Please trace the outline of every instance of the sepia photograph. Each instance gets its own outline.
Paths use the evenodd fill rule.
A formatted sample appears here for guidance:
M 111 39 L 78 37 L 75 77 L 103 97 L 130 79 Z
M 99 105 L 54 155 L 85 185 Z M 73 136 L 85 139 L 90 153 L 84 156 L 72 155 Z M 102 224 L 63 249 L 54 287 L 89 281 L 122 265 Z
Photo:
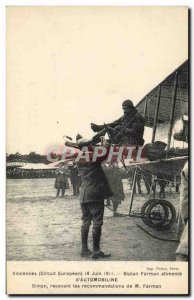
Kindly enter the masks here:
M 138 6 L 84 6 L 7 6 L 6 11 L 6 232 L 7 294 L 171 294 L 188 295 L 189 241 L 189 119 L 190 62 L 189 57 L 189 9 L 185 6 Z

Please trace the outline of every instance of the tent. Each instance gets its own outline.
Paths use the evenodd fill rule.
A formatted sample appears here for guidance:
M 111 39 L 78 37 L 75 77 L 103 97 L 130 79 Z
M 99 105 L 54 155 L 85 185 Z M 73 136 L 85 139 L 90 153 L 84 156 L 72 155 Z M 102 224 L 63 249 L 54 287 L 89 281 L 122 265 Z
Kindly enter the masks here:
M 25 165 L 17 168 L 20 168 L 18 169 L 27 170 L 48 170 L 55 169 L 55 167 L 47 165 L 43 163 L 30 163 Z

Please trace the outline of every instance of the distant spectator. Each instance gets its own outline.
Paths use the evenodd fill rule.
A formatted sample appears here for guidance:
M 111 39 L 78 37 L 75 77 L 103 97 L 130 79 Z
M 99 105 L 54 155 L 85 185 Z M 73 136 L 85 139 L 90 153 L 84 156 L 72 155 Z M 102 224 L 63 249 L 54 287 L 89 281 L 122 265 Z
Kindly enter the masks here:
M 184 167 L 181 174 L 181 180 L 180 199 L 180 213 L 184 224 L 184 228 L 183 232 L 181 236 L 180 243 L 177 249 L 176 254 L 176 260 L 179 261 L 188 261 L 188 162 L 187 162 Z
M 178 188 L 180 188 L 181 180 L 181 176 L 182 175 L 178 174 L 175 179 L 175 185 L 176 193 L 180 193 L 180 189 Z
M 56 197 L 59 197 L 60 191 L 61 189 L 62 193 L 62 197 L 64 197 L 65 193 L 65 189 L 68 189 L 69 187 L 67 176 L 68 176 L 68 171 L 67 167 L 63 164 L 61 164 L 61 165 L 56 171 L 57 176 L 56 178 L 54 187 L 58 190 L 57 191 Z
M 74 196 L 78 196 L 79 195 L 79 191 L 81 184 L 81 178 L 78 171 L 77 165 L 74 162 L 72 167 L 70 167 L 70 180 L 73 187 L 73 194 Z
M 113 217 L 118 216 L 117 211 L 118 205 L 122 203 L 120 202 L 123 201 L 125 197 L 124 190 L 123 191 L 122 175 L 120 171 L 119 172 L 119 167 L 116 164 L 112 165 L 106 166 L 105 164 L 103 168 L 109 183 L 114 195 L 111 197 L 110 198 L 113 204 Z

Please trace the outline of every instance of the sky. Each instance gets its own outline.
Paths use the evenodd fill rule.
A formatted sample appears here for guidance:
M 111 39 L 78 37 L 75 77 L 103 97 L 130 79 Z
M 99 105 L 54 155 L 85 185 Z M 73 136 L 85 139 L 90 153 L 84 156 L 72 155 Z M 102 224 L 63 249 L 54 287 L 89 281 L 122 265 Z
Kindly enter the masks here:
M 33 151 L 44 154 L 53 145 L 64 143 L 62 136 L 66 134 L 73 137 L 79 132 L 85 137 L 91 137 L 93 133 L 90 127 L 91 122 L 99 124 L 112 121 L 122 116 L 122 102 L 126 99 L 131 99 L 136 104 L 154 87 L 188 58 L 188 24 L 187 7 L 47 7 L 7 7 L 7 14 L 7 119 L 7 153 L 19 152 L 23 154 Z M 146 139 L 150 138 L 150 132 L 146 131 Z

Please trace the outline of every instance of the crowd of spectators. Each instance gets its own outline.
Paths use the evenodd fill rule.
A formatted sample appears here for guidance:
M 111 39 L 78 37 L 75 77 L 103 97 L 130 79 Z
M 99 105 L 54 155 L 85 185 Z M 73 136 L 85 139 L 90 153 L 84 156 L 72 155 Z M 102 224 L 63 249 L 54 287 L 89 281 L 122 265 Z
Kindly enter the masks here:
M 13 168 L 15 169 L 8 169 L 6 173 L 7 173 L 7 179 L 25 179 L 42 178 L 55 178 L 56 176 L 55 170 L 26 170 L 18 168 Z

